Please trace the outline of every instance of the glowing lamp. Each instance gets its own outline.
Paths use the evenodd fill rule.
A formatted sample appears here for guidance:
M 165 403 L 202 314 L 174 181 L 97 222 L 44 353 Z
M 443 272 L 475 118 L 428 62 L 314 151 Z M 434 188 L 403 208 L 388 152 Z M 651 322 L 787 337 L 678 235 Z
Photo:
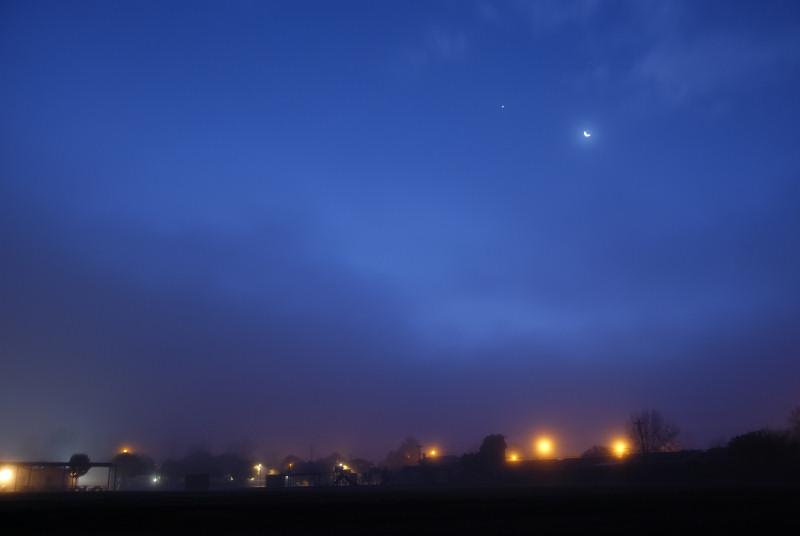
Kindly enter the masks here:
M 546 456 L 552 452 L 552 442 L 548 439 L 541 439 L 538 443 L 537 447 L 539 452 L 542 456 Z

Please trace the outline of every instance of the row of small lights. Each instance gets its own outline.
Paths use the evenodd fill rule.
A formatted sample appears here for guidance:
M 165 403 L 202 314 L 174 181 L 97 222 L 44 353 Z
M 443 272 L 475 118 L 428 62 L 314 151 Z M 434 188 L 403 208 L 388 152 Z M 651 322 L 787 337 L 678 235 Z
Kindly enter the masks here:
M 541 438 L 536 443 L 535 450 L 542 456 L 548 456 L 552 454 L 554 447 L 552 440 L 549 438 Z M 613 453 L 620 457 L 624 456 L 628 451 L 628 447 L 623 441 L 617 441 L 613 447 Z M 435 457 L 437 454 L 437 450 L 433 449 L 425 453 L 428 456 Z M 519 460 L 519 455 L 514 453 L 509 456 L 510 460 L 515 461 Z M 253 467 L 259 472 L 263 469 L 263 465 L 260 463 Z M 126 454 L 131 452 L 129 448 L 122 448 L 121 453 Z M 343 466 L 340 462 L 339 466 Z
M 541 438 L 536 442 L 535 449 L 538 453 L 540 457 L 548 457 L 553 455 L 554 445 L 551 439 L 547 438 Z M 614 456 L 622 457 L 628 453 L 628 447 L 623 441 L 619 441 L 614 444 L 613 449 Z M 518 461 L 521 459 L 518 453 L 511 453 L 508 457 L 509 461 Z M 264 468 L 263 464 L 260 463 L 254 466 L 254 468 L 259 476 Z M 426 453 L 427 456 L 434 457 L 437 455 L 437 450 L 433 449 Z M 126 454 L 132 452 L 127 448 L 122 448 L 121 453 Z M 344 469 L 348 469 L 348 467 L 342 463 L 337 464 Z M 1 478 L 7 475 L 0 475 Z M 289 467 L 293 466 L 290 462 Z
M 536 443 L 536 449 L 540 457 L 544 458 L 552 456 L 554 446 L 552 440 L 548 438 L 541 438 Z M 614 444 L 613 449 L 614 456 L 622 457 L 628 453 L 628 447 L 623 441 L 619 441 Z M 0 483 L 5 483 L 11 480 L 12 474 L 9 469 L 2 469 L 0 472 Z M 511 453 L 508 458 L 511 462 L 519 461 L 521 457 L 516 453 Z M 259 478 L 264 467 L 261 463 L 254 466 Z M 434 448 L 426 453 L 427 456 L 435 457 L 438 453 Z M 121 453 L 126 454 L 131 453 L 130 448 L 122 448 Z M 338 466 L 345 470 L 350 468 L 343 463 L 339 463 Z M 158 476 L 153 476 L 153 483 L 158 483 Z M 273 471 L 269 470 L 270 474 Z

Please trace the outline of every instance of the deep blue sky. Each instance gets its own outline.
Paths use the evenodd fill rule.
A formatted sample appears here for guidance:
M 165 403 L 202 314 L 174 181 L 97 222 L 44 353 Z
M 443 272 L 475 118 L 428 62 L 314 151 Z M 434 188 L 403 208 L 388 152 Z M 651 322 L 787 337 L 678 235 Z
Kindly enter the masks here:
M 2 458 L 65 458 L 79 450 L 103 460 L 124 442 L 162 459 L 202 443 L 215 452 L 245 441 L 263 458 L 339 452 L 379 460 L 408 435 L 459 455 L 499 432 L 524 453 L 541 431 L 554 435 L 559 455 L 574 454 L 620 435 L 630 412 L 655 406 L 682 428 L 684 446 L 701 448 L 755 428 L 782 426 L 800 397 L 800 7 L 797 2 L 288 1 L 274 2 L 3 2 L 0 8 L 0 410 Z

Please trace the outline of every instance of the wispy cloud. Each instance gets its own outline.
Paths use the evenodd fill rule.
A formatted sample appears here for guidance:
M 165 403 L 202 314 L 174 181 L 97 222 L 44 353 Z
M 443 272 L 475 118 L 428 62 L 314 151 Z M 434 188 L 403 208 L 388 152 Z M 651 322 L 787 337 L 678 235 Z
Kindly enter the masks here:
M 440 26 L 431 26 L 424 31 L 417 42 L 406 47 L 401 56 L 402 61 L 413 70 L 420 70 L 439 63 L 461 61 L 465 56 L 468 49 L 468 39 L 463 33 Z
M 539 2 L 513 1 L 498 7 L 479 9 L 478 13 L 486 13 L 485 22 L 497 22 L 503 14 L 505 20 L 520 19 L 528 22 L 530 31 L 546 39 L 552 33 L 573 25 L 581 28 L 580 35 L 576 38 L 585 55 L 597 59 L 588 66 L 583 79 L 599 79 L 625 96 L 626 101 L 682 105 L 715 92 L 725 94 L 728 87 L 741 91 L 778 80 L 787 73 L 797 69 L 800 58 L 800 42 L 796 38 L 798 27 L 788 22 L 780 27 L 765 27 L 763 22 L 740 19 L 719 19 L 713 27 L 705 23 L 706 19 L 714 15 L 710 8 L 679 2 L 623 2 L 612 4 L 593 0 L 557 1 L 546 0 Z
M 735 85 L 740 88 L 756 85 L 780 75 L 782 71 L 781 65 L 787 61 L 796 62 L 800 55 L 800 48 L 795 40 L 778 39 L 768 42 L 753 42 L 736 35 L 722 33 L 708 36 L 693 42 L 677 39 L 659 44 L 647 52 L 634 68 L 632 78 L 633 82 L 651 84 L 660 97 L 673 104 L 682 104 L 693 98 L 700 97 Z
M 600 0 L 583 0 L 571 1 L 547 0 L 533 2 L 522 0 L 516 0 L 511 3 L 512 7 L 528 17 L 535 30 L 542 31 L 555 31 L 570 23 L 577 22 L 587 22 L 596 14 L 601 4 Z

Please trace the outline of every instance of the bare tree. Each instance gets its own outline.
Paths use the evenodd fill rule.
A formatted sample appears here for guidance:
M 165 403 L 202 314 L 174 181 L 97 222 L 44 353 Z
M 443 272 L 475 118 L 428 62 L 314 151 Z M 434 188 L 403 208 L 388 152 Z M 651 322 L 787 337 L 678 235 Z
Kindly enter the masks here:
M 417 439 L 410 435 L 401 443 L 397 450 L 391 451 L 388 453 L 383 465 L 388 468 L 395 469 L 408 465 L 417 465 L 419 462 L 421 445 Z
M 129 452 L 124 452 L 118 454 L 112 458 L 111 462 L 116 464 L 117 478 L 117 489 L 121 489 L 126 487 L 135 488 L 137 479 L 150 474 L 155 470 L 156 464 L 152 458 L 143 454 L 136 454 Z
M 626 425 L 629 438 L 635 450 L 643 454 L 675 450 L 675 441 L 680 432 L 678 427 L 673 423 L 666 420 L 658 410 L 652 409 L 631 414 Z

